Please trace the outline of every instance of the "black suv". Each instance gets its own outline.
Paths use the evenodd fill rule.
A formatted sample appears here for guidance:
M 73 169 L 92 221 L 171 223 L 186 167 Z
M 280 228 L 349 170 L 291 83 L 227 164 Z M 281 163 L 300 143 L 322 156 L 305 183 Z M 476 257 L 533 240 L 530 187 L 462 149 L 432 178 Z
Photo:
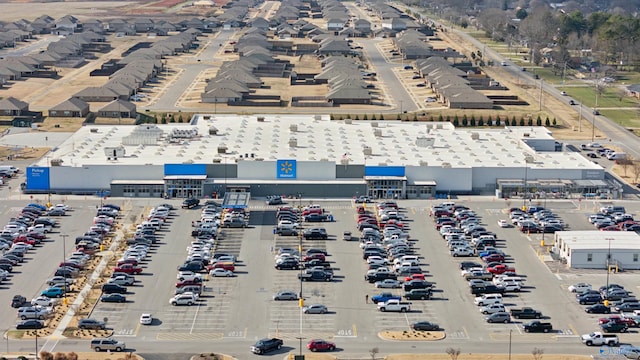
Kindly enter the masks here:
M 193 198 L 187 198 L 189 199 L 185 199 L 182 203 L 182 208 L 185 208 L 190 209 L 195 207 L 199 205 L 200 202 L 199 199 Z
M 123 294 L 127 293 L 127 288 L 116 284 L 112 284 L 108 283 L 102 286 L 102 291 L 103 293 L 108 294 L 114 293 Z
M 314 228 L 312 229 L 306 230 L 304 233 L 304 238 L 308 240 L 309 239 L 321 239 L 326 240 L 328 237 L 326 230 L 323 228 Z

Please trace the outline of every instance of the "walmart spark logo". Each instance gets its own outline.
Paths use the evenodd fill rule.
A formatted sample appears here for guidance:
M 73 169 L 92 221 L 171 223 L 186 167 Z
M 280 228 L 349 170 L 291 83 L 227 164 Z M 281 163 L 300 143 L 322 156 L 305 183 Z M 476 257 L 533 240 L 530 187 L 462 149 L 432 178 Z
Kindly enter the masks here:
M 277 160 L 277 178 L 283 178 L 296 179 L 296 160 Z

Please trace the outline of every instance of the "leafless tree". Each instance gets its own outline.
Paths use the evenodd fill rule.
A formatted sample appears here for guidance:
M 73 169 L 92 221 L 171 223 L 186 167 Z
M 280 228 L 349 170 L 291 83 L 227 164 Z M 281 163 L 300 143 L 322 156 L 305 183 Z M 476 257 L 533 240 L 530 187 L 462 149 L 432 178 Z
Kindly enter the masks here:
M 535 348 L 532 350 L 532 354 L 534 358 L 534 360 L 541 360 L 543 356 L 544 352 L 544 350 L 539 348 Z
M 52 353 L 45 351 L 41 351 L 39 354 L 39 358 L 43 360 L 54 360 L 54 356 Z
M 375 347 L 371 349 L 370 348 L 369 352 L 372 360 L 375 360 L 378 353 L 379 353 L 379 348 L 377 347 Z
M 78 360 L 78 354 L 74 352 L 71 352 L 67 354 L 67 360 Z
M 632 169 L 634 181 L 634 183 L 638 184 L 640 179 L 640 161 L 633 159 L 632 162 Z
M 549 42 L 551 42 L 555 34 L 555 29 L 557 29 L 557 21 L 553 15 L 546 9 L 535 11 L 521 22 L 519 29 L 520 34 L 528 41 L 530 50 L 530 61 L 537 65 L 541 62 L 542 58 L 540 52 L 542 48 L 546 47 Z
M 446 354 L 448 354 L 450 356 L 451 360 L 457 360 L 461 352 L 460 349 L 448 348 L 446 350 Z

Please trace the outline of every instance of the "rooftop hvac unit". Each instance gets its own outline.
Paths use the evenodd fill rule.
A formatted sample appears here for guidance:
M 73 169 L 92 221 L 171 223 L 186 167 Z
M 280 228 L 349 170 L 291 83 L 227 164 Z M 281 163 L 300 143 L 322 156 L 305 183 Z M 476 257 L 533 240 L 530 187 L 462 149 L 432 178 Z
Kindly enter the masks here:
M 340 161 L 341 164 L 344 165 L 348 165 L 350 161 L 349 158 L 342 158 Z
M 375 129 L 374 130 L 374 136 L 378 137 L 382 137 L 382 130 L 378 128 L 377 128 Z
M 192 164 L 195 162 L 191 159 L 184 161 L 183 164 Z
M 433 147 L 435 142 L 435 138 L 423 137 L 418 137 L 415 142 L 416 146 L 422 148 Z
M 352 124 L 352 119 L 345 119 L 344 122 L 346 124 Z
M 379 126 L 378 122 L 371 122 L 371 127 L 376 128 Z
M 116 158 L 121 157 L 125 156 L 125 149 L 122 145 L 118 147 L 105 147 L 104 149 L 105 157 L 106 155 L 108 159 L 118 159 Z
M 298 127 L 297 124 L 291 124 L 289 128 L 291 132 L 296 132 L 298 131 Z
M 451 164 L 448 162 L 443 162 L 442 164 L 442 168 L 451 168 Z
M 437 123 L 436 125 L 436 129 L 443 129 L 443 125 L 441 123 Z
M 263 122 L 265 121 L 265 117 L 257 117 L 257 121 L 259 122 Z
M 479 140 L 479 133 L 477 132 L 471 132 L 471 139 L 474 140 Z
M 292 137 L 289 141 L 289 147 L 293 148 L 297 147 L 297 139 L 293 138 Z
M 52 159 L 50 162 L 51 166 L 61 166 L 63 162 L 63 160 L 61 159 Z
M 265 159 L 261 157 L 257 157 L 253 159 L 255 160 L 253 161 L 262 161 Z
M 363 154 L 367 156 L 371 156 L 372 154 L 372 148 L 368 146 L 365 146 L 363 149 Z
M 321 158 L 320 161 L 323 162 L 328 162 L 329 161 L 328 158 Z
M 212 161 L 214 163 L 218 163 L 218 164 L 222 162 L 222 159 L 220 158 L 213 158 Z
M 428 166 L 428 162 L 426 161 L 419 161 L 419 165 L 422 166 Z
M 530 137 L 530 133 L 523 133 L 523 137 Z
M 314 119 L 318 121 L 321 120 L 322 120 L 322 116 L 320 115 L 316 115 L 315 114 Z
M 219 154 L 223 154 L 227 153 L 228 147 L 224 145 L 221 145 L 217 147 L 217 153 Z

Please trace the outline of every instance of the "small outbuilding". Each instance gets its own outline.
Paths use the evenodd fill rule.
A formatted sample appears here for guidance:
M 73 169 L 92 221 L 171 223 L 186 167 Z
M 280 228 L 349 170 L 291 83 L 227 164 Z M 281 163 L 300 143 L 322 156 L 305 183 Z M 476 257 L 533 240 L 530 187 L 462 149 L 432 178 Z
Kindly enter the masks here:
M 610 269 L 615 271 L 640 269 L 640 235 L 631 231 L 602 231 L 593 230 L 589 231 L 563 231 L 554 233 L 554 244 L 553 251 L 565 262 L 569 268 L 578 269 Z

